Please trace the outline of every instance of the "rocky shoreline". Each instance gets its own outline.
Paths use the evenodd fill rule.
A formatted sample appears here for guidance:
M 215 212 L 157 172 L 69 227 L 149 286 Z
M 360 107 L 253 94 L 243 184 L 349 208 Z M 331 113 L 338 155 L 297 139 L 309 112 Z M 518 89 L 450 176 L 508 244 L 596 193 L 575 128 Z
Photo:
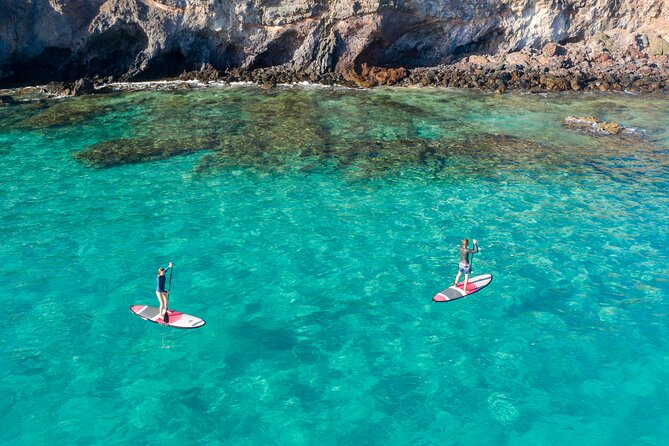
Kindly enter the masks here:
M 380 86 L 431 86 L 464 88 L 501 93 L 517 91 L 536 93 L 559 91 L 623 91 L 643 93 L 666 93 L 669 88 L 669 3 L 662 0 L 624 0 L 609 2 L 526 0 L 466 0 L 459 2 L 433 2 L 421 0 L 398 2 L 344 0 L 336 2 L 315 1 L 225 2 L 214 0 L 101 0 L 79 4 L 60 0 L 8 0 L 10 14 L 0 17 L 0 88 L 51 83 L 44 88 L 44 95 L 79 95 L 106 91 L 104 86 L 114 82 L 133 82 L 172 79 L 224 82 L 248 81 L 264 85 L 304 82 L 365 88 Z
M 221 74 L 208 65 L 199 71 L 185 73 L 181 79 L 237 81 L 247 81 L 265 85 L 306 81 L 327 84 L 338 84 L 366 88 L 377 86 L 433 86 L 472 89 L 491 92 L 523 91 L 533 93 L 576 91 L 623 91 L 637 93 L 669 93 L 669 44 L 657 35 L 649 41 L 637 41 L 633 34 L 616 40 L 601 32 L 592 40 L 586 43 L 563 45 L 548 42 L 541 51 L 529 48 L 506 54 L 489 55 L 481 54 L 469 55 L 439 66 L 414 68 L 369 66 L 364 64 L 357 70 L 350 70 L 341 74 L 298 72 L 275 67 L 251 71 L 234 70 Z
M 362 65 L 359 69 L 341 73 L 331 72 L 322 73 L 307 69 L 294 69 L 289 65 L 252 69 L 237 68 L 221 71 L 206 63 L 197 70 L 183 72 L 181 76 L 155 80 L 174 81 L 195 81 L 206 84 L 219 83 L 250 82 L 268 89 L 278 84 L 308 83 L 359 88 L 371 88 L 379 86 L 394 86 L 447 87 L 499 93 L 516 92 L 541 93 L 575 91 L 623 92 L 648 94 L 652 93 L 669 94 L 669 43 L 661 39 L 655 44 L 631 43 L 621 49 L 620 41 L 611 46 L 611 41 L 599 36 L 595 46 L 583 44 L 562 45 L 551 43 L 544 46 L 541 51 L 528 48 L 521 51 L 498 55 L 479 54 L 466 56 L 440 66 L 411 68 Z M 126 76 L 83 78 L 73 82 L 53 82 L 29 89 L 47 97 L 76 96 L 114 91 L 111 85 L 117 82 L 134 82 Z M 15 103 L 13 94 L 28 91 L 21 88 L 0 90 L 0 106 Z
M 575 45 L 571 47 L 548 43 L 541 51 L 529 49 L 503 55 L 470 55 L 444 65 L 417 68 L 368 66 L 364 64 L 359 70 L 342 73 L 329 72 L 321 73 L 309 70 L 295 70 L 288 66 L 278 66 L 251 70 L 238 68 L 220 71 L 208 64 L 203 64 L 199 70 L 183 72 L 178 78 L 161 79 L 168 81 L 196 81 L 204 83 L 220 83 L 249 82 L 268 88 L 276 85 L 306 82 L 325 85 L 336 85 L 359 88 L 371 88 L 379 86 L 396 86 L 447 87 L 500 93 L 513 92 L 541 93 L 575 91 L 614 91 L 636 93 L 669 93 L 669 46 L 659 54 L 643 53 L 631 45 L 623 52 L 615 53 L 604 48 L 601 52 L 594 52 Z M 75 96 L 113 91 L 108 86 L 116 82 L 133 82 L 128 78 L 110 76 L 103 78 L 83 78 L 73 82 L 51 82 L 36 89 L 48 97 L 59 96 Z M 1 105 L 13 103 L 12 94 L 22 88 L 3 90 Z
M 535 93 L 570 91 L 623 91 L 639 93 L 669 93 L 669 43 L 657 35 L 639 35 L 632 33 L 599 33 L 588 41 L 563 45 L 548 42 L 541 50 L 529 48 L 505 54 L 475 54 L 451 59 L 448 64 L 416 68 L 361 65 L 358 69 L 352 69 L 339 73 L 329 72 L 323 73 L 292 70 L 288 67 L 272 67 L 254 70 L 237 69 L 220 72 L 209 65 L 205 65 L 199 70 L 185 73 L 179 78 L 205 81 L 247 81 L 265 85 L 306 81 L 330 85 L 335 84 L 366 88 L 378 86 L 434 86 L 472 89 L 502 93 L 509 91 L 524 91 Z

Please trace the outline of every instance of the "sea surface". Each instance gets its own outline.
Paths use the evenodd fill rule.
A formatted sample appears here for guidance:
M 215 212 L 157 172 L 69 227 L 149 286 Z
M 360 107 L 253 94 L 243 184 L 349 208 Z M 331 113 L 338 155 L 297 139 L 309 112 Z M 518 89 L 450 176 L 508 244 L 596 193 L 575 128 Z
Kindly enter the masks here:
M 482 445 L 659 445 L 669 436 L 669 99 L 626 95 L 492 95 L 433 89 L 384 89 L 365 91 L 332 88 L 231 86 L 136 92 L 31 102 L 0 108 L 0 445 Z M 205 327 L 179 331 L 145 321 L 128 311 L 131 304 L 155 305 L 155 274 L 170 261 L 174 262 L 170 307 L 206 319 Z M 477 238 L 482 249 L 473 259 L 474 274 L 492 273 L 493 283 L 478 294 L 449 303 L 432 303 L 433 295 L 453 282 L 457 267 L 457 245 L 463 237 Z M 594 116 L 632 128 L 614 137 L 568 130 L 561 122 L 567 115 Z

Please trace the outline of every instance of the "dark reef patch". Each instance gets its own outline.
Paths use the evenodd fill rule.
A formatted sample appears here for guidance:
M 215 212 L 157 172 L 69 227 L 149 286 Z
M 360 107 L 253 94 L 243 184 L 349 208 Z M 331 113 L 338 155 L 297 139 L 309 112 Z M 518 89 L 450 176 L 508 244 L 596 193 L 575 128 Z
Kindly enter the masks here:
M 486 115 L 501 104 L 497 96 L 486 96 L 470 101 L 467 96 L 447 95 L 442 102 L 429 92 L 406 95 L 394 91 L 360 92 L 345 90 L 330 91 L 277 88 L 268 90 L 227 88 L 218 90 L 155 92 L 140 92 L 122 100 L 107 96 L 76 98 L 42 104 L 43 109 L 19 121 L 19 126 L 46 129 L 73 124 L 79 125 L 95 117 L 95 125 L 113 122 L 114 126 L 96 132 L 96 142 L 73 156 L 90 167 L 103 168 L 153 161 L 192 153 L 203 152 L 194 170 L 203 176 L 238 168 L 270 173 L 291 172 L 339 171 L 352 180 L 399 174 L 405 169 L 419 169 L 428 175 L 473 174 L 492 177 L 505 170 L 514 170 L 520 159 L 537 168 L 535 173 L 562 168 L 577 172 L 587 167 L 586 160 L 628 153 L 635 149 L 625 139 L 612 137 L 606 153 L 595 152 L 597 145 L 589 135 L 573 135 L 572 142 L 578 145 L 559 146 L 545 138 L 523 138 L 505 131 L 495 132 L 488 122 L 499 118 Z M 537 102 L 527 105 L 541 112 L 543 105 Z M 643 144 L 642 139 L 636 137 L 635 145 Z M 515 105 L 515 100 L 500 100 Z
M 151 139 L 121 139 L 97 143 L 85 150 L 74 154 L 75 158 L 97 168 L 104 168 L 136 163 L 153 161 L 191 153 L 210 147 L 213 141 L 208 138 L 185 138 L 178 141 Z
M 123 105 L 117 104 L 102 104 L 93 97 L 83 97 L 76 100 L 68 99 L 42 102 L 32 107 L 37 107 L 40 111 L 32 114 L 24 120 L 17 123 L 17 127 L 23 129 L 29 128 L 34 129 L 42 129 L 68 125 L 77 125 L 99 116 L 121 109 Z
M 478 163 L 485 165 L 493 164 L 511 168 L 519 155 L 550 161 L 551 148 L 508 135 L 482 134 L 463 139 L 455 138 L 435 140 L 415 139 L 400 139 L 390 140 L 364 139 L 335 141 L 331 138 L 321 140 L 315 144 L 309 144 L 301 148 L 287 146 L 267 140 L 262 145 L 250 138 L 241 138 L 219 150 L 204 156 L 196 169 L 199 173 L 209 173 L 232 167 L 250 168 L 258 171 L 277 172 L 296 170 L 310 171 L 330 168 L 343 171 L 350 179 L 382 177 L 412 167 L 425 169 L 436 174 L 460 164 L 466 172 L 479 171 Z M 487 175 L 484 168 L 480 167 L 481 175 Z

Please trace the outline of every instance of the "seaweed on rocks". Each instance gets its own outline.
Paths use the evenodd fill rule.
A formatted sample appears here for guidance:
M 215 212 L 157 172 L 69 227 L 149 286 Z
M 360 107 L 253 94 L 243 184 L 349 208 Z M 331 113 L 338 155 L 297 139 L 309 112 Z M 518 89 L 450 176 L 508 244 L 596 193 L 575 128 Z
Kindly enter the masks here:
M 75 158 L 95 167 L 110 167 L 133 163 L 152 161 L 199 151 L 214 150 L 220 148 L 221 141 L 228 135 L 234 134 L 240 125 L 238 106 L 235 101 L 226 100 L 217 95 L 201 95 L 193 96 L 179 92 L 168 94 L 156 94 L 152 92 L 135 93 L 131 106 L 110 102 L 108 97 L 100 102 L 111 110 L 120 111 L 125 115 L 120 120 L 120 125 L 113 129 L 108 140 L 103 140 L 81 151 L 74 154 Z
M 210 173 L 230 167 L 243 167 L 265 172 L 281 172 L 295 170 L 311 171 L 321 169 L 336 169 L 352 180 L 378 178 L 394 174 L 405 168 L 417 168 L 426 169 L 436 175 L 458 166 L 469 172 L 477 170 L 476 163 L 491 164 L 512 168 L 519 155 L 533 157 L 543 164 L 542 159 L 549 165 L 556 157 L 552 149 L 533 142 L 508 135 L 488 134 L 480 134 L 466 137 L 447 137 L 434 140 L 418 138 L 381 139 L 373 138 L 337 139 L 329 138 L 322 140 L 320 145 L 312 144 L 309 151 L 299 145 L 287 146 L 271 139 L 260 144 L 249 139 L 238 140 L 236 144 L 224 144 L 223 148 L 203 157 L 196 170 L 201 173 Z
M 376 178 L 396 174 L 405 168 L 420 168 L 437 176 L 459 172 L 468 174 L 487 175 L 489 171 L 486 167 L 495 166 L 495 172 L 500 168 L 512 168 L 519 156 L 532 157 L 539 161 L 554 152 L 552 148 L 541 145 L 535 142 L 503 134 L 480 133 L 472 135 L 446 137 L 435 140 L 419 139 L 369 142 L 343 148 L 340 159 L 339 168 L 348 168 L 348 178 L 363 179 Z
M 221 129 L 209 124 L 204 117 L 197 119 L 184 116 L 179 119 L 168 120 L 163 116 L 159 114 L 147 122 L 146 129 L 138 131 L 135 137 L 114 139 L 97 143 L 80 152 L 74 154 L 75 158 L 94 167 L 111 167 L 158 160 L 202 151 L 215 150 L 220 148 L 220 135 L 229 128 Z
M 195 171 L 205 175 L 241 168 L 259 172 L 336 171 L 353 180 L 393 175 L 405 168 L 422 170 L 423 174 L 439 176 L 463 172 L 494 176 L 499 170 L 514 169 L 519 159 L 527 160 L 540 171 L 558 168 L 581 169 L 585 158 L 608 157 L 609 152 L 592 152 L 593 138 L 586 134 L 571 134 L 570 145 L 558 146 L 548 135 L 518 137 L 513 125 L 497 125 L 514 121 L 508 107 L 522 102 L 523 109 L 546 114 L 547 103 L 522 97 L 502 97 L 495 95 L 437 95 L 430 91 L 416 92 L 408 95 L 386 90 L 370 92 L 277 88 L 265 91 L 246 87 L 242 96 L 236 88 L 183 92 L 134 92 L 130 107 L 126 97 L 124 113 L 113 130 L 96 132 L 98 143 L 74 154 L 75 158 L 93 167 L 110 167 L 157 160 L 192 153 L 203 152 Z M 628 144 L 617 135 L 610 148 L 623 153 L 629 149 Z M 119 105 L 108 97 L 98 104 L 113 110 Z M 561 132 L 558 125 L 552 131 Z

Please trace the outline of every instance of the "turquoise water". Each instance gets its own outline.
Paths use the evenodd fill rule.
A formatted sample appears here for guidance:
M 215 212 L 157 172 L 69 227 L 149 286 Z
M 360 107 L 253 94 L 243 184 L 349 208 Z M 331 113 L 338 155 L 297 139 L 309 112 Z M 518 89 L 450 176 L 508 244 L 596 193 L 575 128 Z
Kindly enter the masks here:
M 247 86 L 185 92 L 141 92 L 68 99 L 0 108 L 0 300 L 4 309 L 0 355 L 0 442 L 5 445 L 76 444 L 154 444 L 317 445 L 568 444 L 573 445 L 658 444 L 669 436 L 669 302 L 669 131 L 669 100 L 626 96 L 491 96 L 436 90 L 351 90 L 281 89 L 264 92 Z M 132 303 L 154 304 L 155 269 L 174 260 L 171 307 L 206 318 L 207 326 L 197 330 L 172 330 L 137 319 L 127 309 Z M 465 236 L 478 239 L 483 251 L 474 258 L 474 272 L 494 274 L 493 284 L 479 294 L 447 304 L 432 304 L 431 297 L 453 280 L 457 263 L 456 244 Z M 568 114 L 597 116 L 639 129 L 629 136 L 598 137 L 570 132 L 559 123 Z

